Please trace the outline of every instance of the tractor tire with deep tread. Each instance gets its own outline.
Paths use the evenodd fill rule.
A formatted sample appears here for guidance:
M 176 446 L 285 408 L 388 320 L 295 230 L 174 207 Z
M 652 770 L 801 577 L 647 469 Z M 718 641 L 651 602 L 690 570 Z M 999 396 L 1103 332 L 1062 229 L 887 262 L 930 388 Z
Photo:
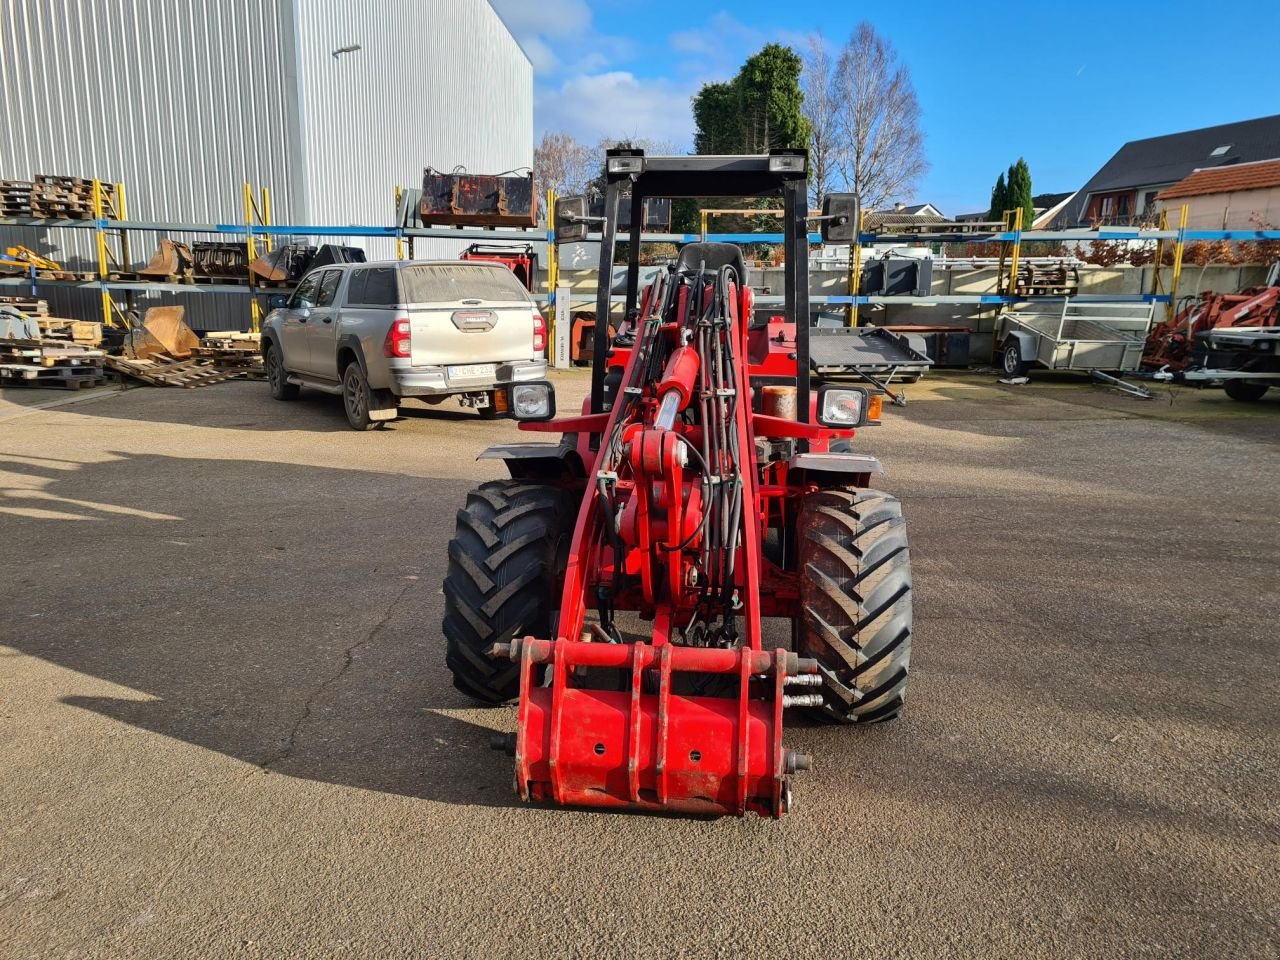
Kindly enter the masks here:
M 825 706 L 808 711 L 814 716 L 831 722 L 868 723 L 891 719 L 900 713 L 906 698 L 912 630 L 911 570 L 906 530 L 899 502 L 894 496 L 873 490 L 839 487 L 814 492 L 804 498 L 797 524 L 798 564 L 802 610 L 795 637 L 797 652 L 819 660 Z
M 1269 385 L 1265 382 L 1234 379 L 1225 381 L 1224 388 L 1227 397 L 1239 402 L 1256 402 L 1262 399 L 1269 389 Z
M 486 482 L 468 494 L 465 507 L 458 512 L 455 534 L 449 545 L 447 574 L 444 582 L 446 658 L 456 688 L 479 701 L 496 705 L 518 695 L 519 664 L 487 655 L 490 646 L 528 635 L 551 639 L 558 587 L 566 565 L 574 521 L 573 498 L 554 485 L 514 479 Z

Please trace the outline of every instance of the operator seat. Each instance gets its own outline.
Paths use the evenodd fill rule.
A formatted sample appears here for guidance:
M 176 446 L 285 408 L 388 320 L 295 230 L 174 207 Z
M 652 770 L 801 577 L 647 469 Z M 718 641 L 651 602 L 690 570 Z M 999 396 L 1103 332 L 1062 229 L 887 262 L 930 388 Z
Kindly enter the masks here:
M 739 288 L 748 285 L 746 268 L 740 247 L 736 244 L 720 242 L 696 242 L 687 245 L 681 249 L 677 263 L 677 270 L 696 273 L 700 265 L 705 264 L 705 269 L 712 278 L 725 264 L 732 265 L 737 273 Z

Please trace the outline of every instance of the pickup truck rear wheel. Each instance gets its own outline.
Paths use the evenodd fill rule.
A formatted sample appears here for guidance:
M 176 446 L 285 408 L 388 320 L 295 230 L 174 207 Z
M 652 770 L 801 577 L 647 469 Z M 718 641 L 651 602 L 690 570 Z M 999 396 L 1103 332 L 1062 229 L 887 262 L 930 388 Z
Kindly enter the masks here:
M 267 349 L 264 363 L 272 398 L 283 401 L 293 400 L 298 397 L 300 390 L 299 385 L 288 382 L 288 374 L 284 366 L 280 348 L 272 342 Z
M 348 364 L 343 372 L 343 400 L 348 423 L 354 430 L 363 431 L 370 429 L 377 424 L 370 417 L 372 398 L 370 389 L 362 368 L 358 362 L 353 361 Z
M 514 479 L 486 482 L 467 494 L 466 506 L 457 513 L 456 532 L 448 547 L 448 568 L 444 583 L 446 659 L 456 689 L 487 704 L 498 704 L 518 696 L 519 664 L 492 658 L 486 653 L 492 645 L 528 635 L 551 639 L 556 593 L 566 567 L 575 516 L 571 496 L 554 485 Z

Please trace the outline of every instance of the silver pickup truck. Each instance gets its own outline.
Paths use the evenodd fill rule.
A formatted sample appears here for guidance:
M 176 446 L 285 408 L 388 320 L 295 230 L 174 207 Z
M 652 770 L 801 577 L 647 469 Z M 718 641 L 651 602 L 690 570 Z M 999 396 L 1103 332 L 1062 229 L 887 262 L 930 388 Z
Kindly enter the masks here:
M 546 325 L 536 305 L 514 275 L 504 265 L 453 261 L 394 261 L 324 266 L 307 274 L 285 304 L 271 311 L 263 323 L 261 345 L 272 395 L 279 400 L 295 399 L 303 386 L 343 397 L 348 423 L 363 431 L 395 417 L 401 397 L 415 397 L 434 404 L 453 394 L 484 416 L 495 415 L 494 391 L 513 383 L 540 380 L 546 376 Z

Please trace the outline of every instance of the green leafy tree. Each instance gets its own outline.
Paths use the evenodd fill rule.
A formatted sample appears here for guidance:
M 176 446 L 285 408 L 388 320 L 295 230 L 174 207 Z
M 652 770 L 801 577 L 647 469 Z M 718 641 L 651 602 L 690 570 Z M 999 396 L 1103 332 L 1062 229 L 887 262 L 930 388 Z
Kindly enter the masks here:
M 998 177 L 991 196 L 991 204 L 988 219 L 995 221 L 1002 220 L 1006 211 L 1022 208 L 1024 229 L 1030 229 L 1035 217 L 1030 170 L 1024 159 L 1020 158 Z
M 693 99 L 693 115 L 696 127 L 694 142 L 695 152 L 699 154 L 730 154 L 736 152 L 741 139 L 741 119 L 739 109 L 739 92 L 732 81 L 706 84 Z
M 991 194 L 990 208 L 987 219 L 991 221 L 999 221 L 1003 219 L 1005 210 L 1009 209 L 1009 194 L 1003 171 L 998 177 Z
M 692 99 L 695 128 L 694 147 L 697 154 L 761 154 L 773 149 L 807 147 L 810 137 L 810 124 L 802 109 L 803 97 L 800 86 L 803 61 L 789 46 L 768 44 L 745 61 L 733 79 L 704 85 Z M 674 201 L 673 207 L 673 228 L 679 232 L 696 232 L 699 228 L 698 210 L 708 204 L 696 199 Z M 756 204 L 722 198 L 715 205 L 733 207 Z
M 1009 169 L 1006 182 L 1008 192 L 1007 209 L 1023 209 L 1023 229 L 1030 229 L 1035 219 L 1034 204 L 1032 198 L 1032 183 L 1029 168 L 1024 159 L 1020 157 Z

